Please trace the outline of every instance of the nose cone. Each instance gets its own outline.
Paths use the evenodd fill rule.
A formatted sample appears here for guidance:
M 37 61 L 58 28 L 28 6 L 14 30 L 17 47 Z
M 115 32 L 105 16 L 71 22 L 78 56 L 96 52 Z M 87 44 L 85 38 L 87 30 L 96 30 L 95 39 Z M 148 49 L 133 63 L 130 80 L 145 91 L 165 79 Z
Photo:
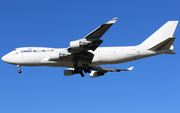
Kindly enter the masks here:
M 5 55 L 1 58 L 3 61 L 8 63 L 9 61 L 10 63 L 10 56 L 7 54 Z

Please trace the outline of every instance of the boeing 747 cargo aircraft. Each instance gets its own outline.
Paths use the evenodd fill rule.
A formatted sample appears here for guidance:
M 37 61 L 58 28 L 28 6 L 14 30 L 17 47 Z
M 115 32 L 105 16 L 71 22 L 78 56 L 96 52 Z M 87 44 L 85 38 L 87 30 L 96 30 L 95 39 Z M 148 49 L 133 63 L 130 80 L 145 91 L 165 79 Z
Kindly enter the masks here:
M 70 76 L 79 73 L 84 78 L 84 72 L 89 74 L 91 78 L 98 77 L 103 75 L 108 72 L 112 72 L 129 71 L 133 69 L 133 67 L 126 69 L 119 69 L 102 67 L 98 65 L 111 64 L 115 64 L 127 62 L 144 58 L 156 55 L 163 54 L 175 54 L 173 45 L 172 45 L 176 37 L 173 36 L 175 30 L 178 23 L 178 21 L 169 21 L 166 23 L 154 33 L 143 42 L 136 46 L 114 47 L 99 47 L 103 41 L 100 39 L 103 35 L 117 20 L 117 18 L 113 18 L 113 19 L 104 24 L 103 24 L 87 35 L 84 38 L 70 42 L 70 46 L 66 48 L 55 48 L 33 47 L 27 47 L 17 48 L 2 57 L 2 61 L 18 66 L 18 73 L 21 73 L 21 66 L 43 66 L 64 67 L 68 67 L 64 71 L 64 76 Z

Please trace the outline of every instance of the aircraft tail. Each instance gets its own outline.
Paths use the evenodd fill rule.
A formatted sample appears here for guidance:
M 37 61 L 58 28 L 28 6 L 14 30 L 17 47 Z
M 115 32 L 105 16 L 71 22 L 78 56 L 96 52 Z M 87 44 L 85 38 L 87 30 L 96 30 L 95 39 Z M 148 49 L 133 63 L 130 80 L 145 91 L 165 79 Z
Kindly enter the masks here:
M 162 50 L 171 49 L 171 50 L 175 48 L 172 45 L 176 37 L 173 37 L 174 32 L 178 23 L 178 21 L 169 21 L 166 23 L 160 28 L 149 37 L 143 42 L 138 46 L 142 46 L 148 48 L 146 49 L 153 50 Z M 175 54 L 172 52 L 170 53 L 168 54 Z

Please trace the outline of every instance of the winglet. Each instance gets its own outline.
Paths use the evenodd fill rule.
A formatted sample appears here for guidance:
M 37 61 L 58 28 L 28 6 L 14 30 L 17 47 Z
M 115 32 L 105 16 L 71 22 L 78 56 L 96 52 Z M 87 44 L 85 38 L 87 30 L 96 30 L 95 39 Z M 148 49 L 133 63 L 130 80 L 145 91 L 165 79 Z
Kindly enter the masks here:
M 118 17 L 116 17 L 106 23 L 107 24 L 113 24 L 117 21 Z
M 131 67 L 127 69 L 127 71 L 131 71 L 134 67 Z

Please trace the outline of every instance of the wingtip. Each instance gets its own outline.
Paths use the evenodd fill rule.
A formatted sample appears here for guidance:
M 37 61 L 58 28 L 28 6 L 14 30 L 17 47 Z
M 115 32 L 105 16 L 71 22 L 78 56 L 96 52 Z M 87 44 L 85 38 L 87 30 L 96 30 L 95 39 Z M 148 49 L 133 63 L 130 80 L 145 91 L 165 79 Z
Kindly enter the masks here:
M 105 24 L 113 24 L 117 21 L 118 17 L 116 17 L 112 19 Z
M 126 70 L 130 71 L 135 67 L 131 67 Z

